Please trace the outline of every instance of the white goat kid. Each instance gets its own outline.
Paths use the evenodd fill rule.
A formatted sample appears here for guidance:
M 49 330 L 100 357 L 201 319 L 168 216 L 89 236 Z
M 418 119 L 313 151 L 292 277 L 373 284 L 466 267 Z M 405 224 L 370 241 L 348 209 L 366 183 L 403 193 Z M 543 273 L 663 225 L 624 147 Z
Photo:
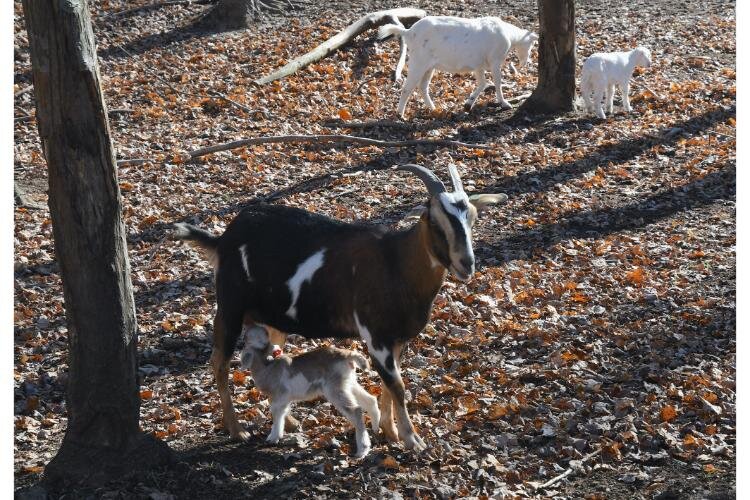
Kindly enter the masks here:
M 267 330 L 259 325 L 245 329 L 245 345 L 241 354 L 242 367 L 251 370 L 256 386 L 271 398 L 270 408 L 273 420 L 272 429 L 266 441 L 276 444 L 284 434 L 284 424 L 292 402 L 313 400 L 323 396 L 345 417 L 352 423 L 355 429 L 357 446 L 356 457 L 361 458 L 370 451 L 371 443 L 364 421 L 363 410 L 370 416 L 373 432 L 378 433 L 380 414 L 376 398 L 368 393 L 357 381 L 355 367 L 365 370 L 369 367 L 367 359 L 359 353 L 330 346 L 323 347 L 292 357 L 284 355 L 275 358 L 271 356 L 278 347 L 270 343 Z
M 521 67 L 526 65 L 534 42 L 539 38 L 536 34 L 509 24 L 496 17 L 488 17 L 468 19 L 449 16 L 427 16 L 417 22 L 409 29 L 393 24 L 382 26 L 377 34 L 380 39 L 393 35 L 400 36 L 406 46 L 409 57 L 409 73 L 403 86 L 398 106 L 398 115 L 403 119 L 406 106 L 412 93 L 419 86 L 423 94 L 425 102 L 432 112 L 436 107 L 429 95 L 429 85 L 435 70 L 457 73 L 473 73 L 477 81 L 477 86 L 465 103 L 465 109 L 471 109 L 481 93 L 488 85 L 484 71 L 491 71 L 496 90 L 496 101 L 504 110 L 512 107 L 503 97 L 501 81 L 501 68 L 510 50 L 516 51 Z M 402 53 L 396 72 L 396 79 L 400 79 L 406 53 Z
M 640 46 L 628 52 L 598 53 L 593 54 L 587 58 L 582 67 L 581 86 L 581 92 L 588 111 L 593 112 L 600 118 L 606 118 L 601 102 L 604 98 L 608 114 L 612 112 L 615 86 L 619 87 L 621 92 L 624 111 L 629 113 L 632 109 L 629 100 L 629 82 L 636 67 L 651 67 L 651 54 L 648 48 Z

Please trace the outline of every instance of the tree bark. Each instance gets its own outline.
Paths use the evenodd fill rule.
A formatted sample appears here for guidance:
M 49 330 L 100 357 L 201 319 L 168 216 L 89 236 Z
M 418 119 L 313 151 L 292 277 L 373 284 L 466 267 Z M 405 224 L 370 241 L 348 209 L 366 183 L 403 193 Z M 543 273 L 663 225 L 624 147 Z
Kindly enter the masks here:
M 222 30 L 235 30 L 249 27 L 254 17 L 260 16 L 265 12 L 280 12 L 297 7 L 294 0 L 218 0 L 217 4 L 210 9 L 196 21 L 195 26 L 199 28 Z
M 61 447 L 44 472 L 49 482 L 87 480 L 94 483 L 133 469 L 134 465 L 164 463 L 168 456 L 167 446 L 139 432 L 139 394 L 137 376 L 137 329 L 124 226 L 121 217 L 121 200 L 105 105 L 101 91 L 95 44 L 86 0 L 23 0 L 23 6 L 31 54 L 38 129 L 49 172 L 49 204 L 57 260 L 61 270 L 68 330 L 69 370 L 67 393 L 68 427 Z
M 574 110 L 575 90 L 575 51 L 576 47 L 575 36 L 575 0 L 538 0 L 540 31 L 538 67 L 538 85 L 528 100 L 519 108 L 519 112 L 540 113 L 553 113 Z

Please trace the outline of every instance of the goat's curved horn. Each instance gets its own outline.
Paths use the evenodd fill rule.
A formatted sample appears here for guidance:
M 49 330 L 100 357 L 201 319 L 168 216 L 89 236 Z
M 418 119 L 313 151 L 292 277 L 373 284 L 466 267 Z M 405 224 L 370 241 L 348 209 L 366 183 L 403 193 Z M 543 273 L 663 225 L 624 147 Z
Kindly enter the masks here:
M 414 164 L 397 165 L 397 169 L 412 172 L 423 181 L 430 195 L 434 196 L 440 193 L 447 191 L 442 181 L 430 170 L 426 167 Z
M 454 191 L 461 192 L 463 191 L 463 187 L 462 182 L 458 173 L 456 166 L 452 164 L 449 164 L 449 171 L 454 190 Z

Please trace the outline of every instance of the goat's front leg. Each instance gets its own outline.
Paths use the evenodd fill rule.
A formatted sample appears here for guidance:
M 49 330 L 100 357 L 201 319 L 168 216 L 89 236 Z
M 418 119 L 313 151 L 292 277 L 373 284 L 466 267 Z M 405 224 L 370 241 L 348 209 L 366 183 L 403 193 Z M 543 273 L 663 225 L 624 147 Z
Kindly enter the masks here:
M 468 111 L 472 109 L 479 95 L 484 91 L 488 84 L 484 72 L 484 68 L 473 71 L 473 73 L 477 81 L 477 85 L 474 91 L 470 95 L 464 105 L 464 109 Z
M 506 101 L 503 95 L 502 88 L 502 78 L 501 69 L 502 61 L 499 65 L 494 65 L 492 70 L 496 93 L 496 102 L 500 105 L 502 109 L 510 109 L 512 108 L 511 104 Z
M 381 384 L 381 394 L 378 402 L 380 415 L 379 425 L 385 436 L 389 442 L 399 442 L 399 434 L 394 422 L 392 397 L 387 385 L 383 381 Z
M 270 409 L 273 420 L 271 431 L 266 440 L 267 442 L 275 444 L 284 436 L 284 426 L 287 415 L 289 411 L 289 402 L 286 398 L 280 397 L 275 399 L 271 402 Z
M 632 112 L 632 110 L 629 99 L 629 81 L 625 81 L 625 82 L 620 84 L 620 88 L 622 96 L 623 107 L 625 112 L 628 113 Z

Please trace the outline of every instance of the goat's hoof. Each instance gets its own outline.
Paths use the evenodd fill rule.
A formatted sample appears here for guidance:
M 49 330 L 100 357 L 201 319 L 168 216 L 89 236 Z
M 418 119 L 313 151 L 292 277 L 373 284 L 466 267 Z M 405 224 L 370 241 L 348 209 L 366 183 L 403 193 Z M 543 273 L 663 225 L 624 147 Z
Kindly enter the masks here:
M 270 444 L 277 444 L 279 441 L 280 440 L 280 436 L 269 435 L 266 439 L 265 441 Z
M 398 432 L 395 428 L 395 426 L 392 428 L 388 428 L 381 426 L 381 430 L 382 429 L 387 441 L 391 443 L 395 443 L 399 441 L 399 437 Z
M 232 432 L 230 432 L 230 436 L 232 440 L 244 442 L 246 442 L 250 440 L 251 434 L 243 429 L 239 430 L 236 430 Z
M 405 448 L 413 451 L 418 453 L 421 452 L 427 448 L 426 444 L 422 438 L 416 434 L 412 434 L 404 439 L 404 444 Z
M 468 103 L 468 102 L 464 104 L 464 111 L 466 112 L 470 112 L 473 107 L 473 103 Z
M 371 449 L 369 446 L 368 447 L 364 447 L 360 450 L 358 449 L 356 453 L 353 456 L 354 459 L 362 459 L 368 455 Z
M 505 110 L 512 109 L 512 105 L 506 101 L 504 102 L 502 102 L 498 103 L 502 110 Z

